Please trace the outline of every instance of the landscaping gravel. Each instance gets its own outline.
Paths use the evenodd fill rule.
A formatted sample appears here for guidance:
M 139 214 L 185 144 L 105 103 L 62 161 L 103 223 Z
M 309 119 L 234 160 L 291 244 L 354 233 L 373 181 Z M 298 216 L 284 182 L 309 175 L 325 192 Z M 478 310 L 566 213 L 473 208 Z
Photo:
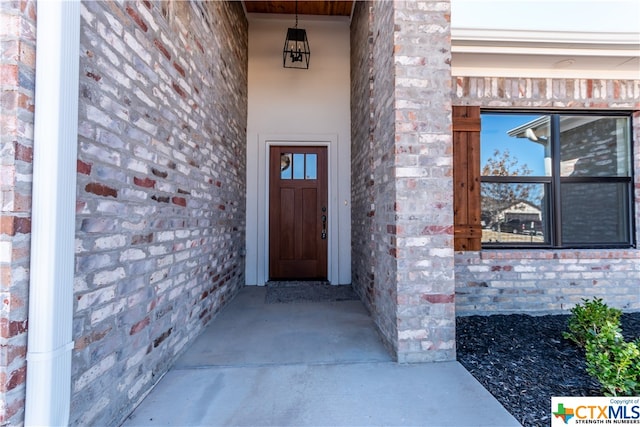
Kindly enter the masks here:
M 599 383 L 586 373 L 584 352 L 562 336 L 562 332 L 567 330 L 568 315 L 533 316 L 515 314 L 501 315 L 458 317 L 457 322 L 457 359 L 523 426 L 548 426 L 551 422 L 551 396 L 603 396 Z M 640 313 L 624 313 L 621 319 L 623 334 L 628 341 L 640 336 Z

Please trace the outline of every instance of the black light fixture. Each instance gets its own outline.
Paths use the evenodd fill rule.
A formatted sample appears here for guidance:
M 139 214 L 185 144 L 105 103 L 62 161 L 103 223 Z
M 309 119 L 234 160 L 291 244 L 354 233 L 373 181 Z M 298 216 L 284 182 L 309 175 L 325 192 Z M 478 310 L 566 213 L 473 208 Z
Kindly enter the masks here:
M 298 15 L 297 0 L 296 1 L 295 9 L 296 19 L 295 28 L 288 28 L 283 51 L 283 68 L 292 68 L 309 69 L 310 49 L 305 29 L 298 29 Z

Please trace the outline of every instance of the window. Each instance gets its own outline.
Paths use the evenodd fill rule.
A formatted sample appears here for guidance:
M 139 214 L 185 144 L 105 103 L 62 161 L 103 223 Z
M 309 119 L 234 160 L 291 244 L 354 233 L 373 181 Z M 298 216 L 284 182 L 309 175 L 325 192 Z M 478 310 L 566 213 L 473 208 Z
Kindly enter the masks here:
M 483 247 L 622 247 L 632 245 L 632 190 L 630 120 L 629 115 L 562 113 L 536 114 L 483 112 L 481 116 L 480 153 L 481 242 Z
M 280 171 L 281 169 L 281 179 L 286 180 L 294 179 L 295 180 L 313 180 L 317 179 L 317 154 L 291 153 L 285 153 L 281 155 Z

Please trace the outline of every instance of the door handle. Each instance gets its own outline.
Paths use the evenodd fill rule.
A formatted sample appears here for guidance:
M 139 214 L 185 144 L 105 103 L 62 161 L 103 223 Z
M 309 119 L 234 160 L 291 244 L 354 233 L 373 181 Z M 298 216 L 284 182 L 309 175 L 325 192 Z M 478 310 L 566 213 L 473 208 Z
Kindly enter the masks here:
M 321 218 L 322 220 L 322 222 L 321 239 L 325 240 L 326 238 L 327 240 L 327 218 L 326 214 L 323 214 Z M 326 208 L 323 208 L 323 212 L 326 211 Z

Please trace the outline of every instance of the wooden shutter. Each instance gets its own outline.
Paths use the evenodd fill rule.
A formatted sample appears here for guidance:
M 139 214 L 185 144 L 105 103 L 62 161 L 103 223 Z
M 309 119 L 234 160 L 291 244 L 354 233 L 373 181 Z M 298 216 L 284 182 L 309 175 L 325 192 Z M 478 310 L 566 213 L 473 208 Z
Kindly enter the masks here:
M 481 249 L 481 239 L 482 235 L 481 220 L 480 171 L 480 108 L 469 106 L 454 106 L 452 119 L 453 129 L 453 160 L 454 182 L 454 250 L 459 251 L 476 251 Z

